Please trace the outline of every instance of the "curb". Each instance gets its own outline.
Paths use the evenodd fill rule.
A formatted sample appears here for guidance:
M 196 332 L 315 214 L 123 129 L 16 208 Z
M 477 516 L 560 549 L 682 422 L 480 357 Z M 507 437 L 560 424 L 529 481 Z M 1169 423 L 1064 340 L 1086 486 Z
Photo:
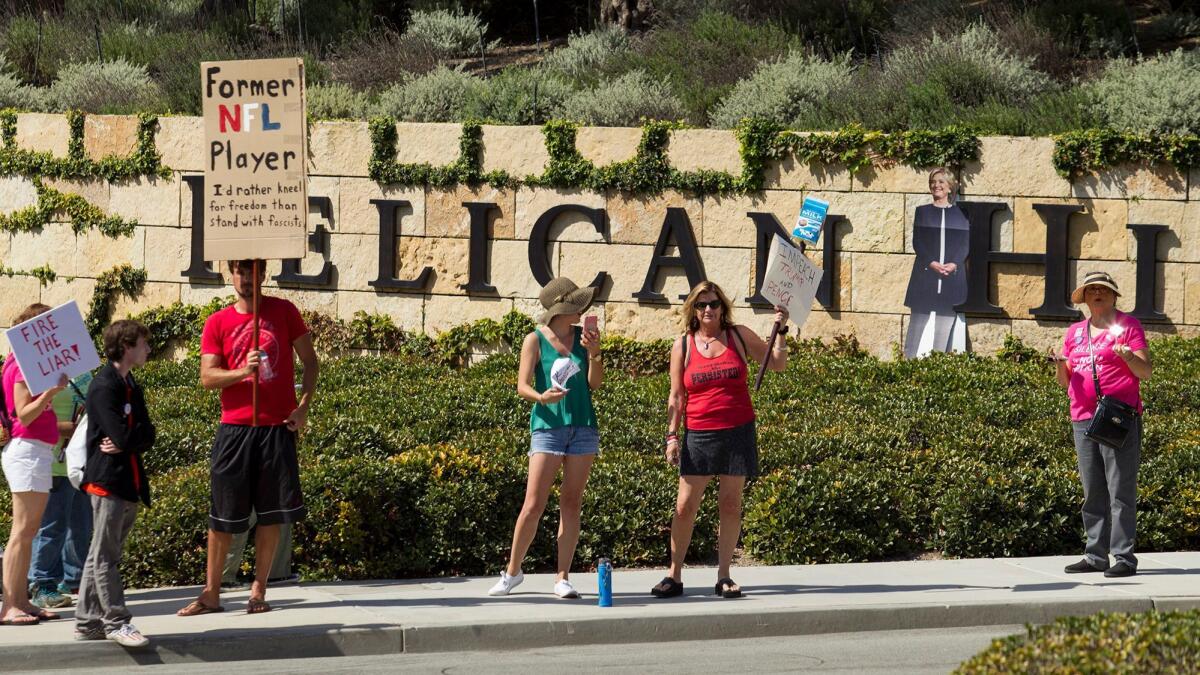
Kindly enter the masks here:
M 559 646 L 684 641 L 834 633 L 1048 623 L 1061 616 L 1082 616 L 1101 611 L 1122 612 L 1167 611 L 1200 607 L 1200 597 L 1130 597 L 1046 602 L 980 603 L 833 607 L 815 610 L 734 611 L 720 614 L 638 617 L 625 616 L 577 621 L 529 621 L 483 624 L 461 624 L 410 626 L 379 624 L 374 626 L 321 630 L 317 627 L 211 631 L 197 635 L 177 634 L 153 636 L 151 646 L 143 650 L 125 650 L 104 642 L 70 642 L 53 646 L 56 659 L 46 660 L 47 644 L 0 648 L 0 660 L 7 670 L 44 670 L 60 668 L 64 662 L 86 664 L 87 668 L 193 663 L 466 651 L 514 650 Z

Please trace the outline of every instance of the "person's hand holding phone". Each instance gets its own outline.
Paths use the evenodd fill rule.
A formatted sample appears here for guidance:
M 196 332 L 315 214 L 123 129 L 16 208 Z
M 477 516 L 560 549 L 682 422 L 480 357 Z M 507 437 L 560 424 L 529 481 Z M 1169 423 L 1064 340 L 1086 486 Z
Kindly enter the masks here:
M 539 402 L 543 404 L 553 404 L 563 399 L 566 395 L 567 391 L 556 386 L 552 386 L 544 391 L 539 396 Z
M 600 333 L 598 329 L 598 317 L 595 315 L 588 315 L 584 319 L 581 343 L 588 352 L 589 356 L 597 356 L 600 352 Z

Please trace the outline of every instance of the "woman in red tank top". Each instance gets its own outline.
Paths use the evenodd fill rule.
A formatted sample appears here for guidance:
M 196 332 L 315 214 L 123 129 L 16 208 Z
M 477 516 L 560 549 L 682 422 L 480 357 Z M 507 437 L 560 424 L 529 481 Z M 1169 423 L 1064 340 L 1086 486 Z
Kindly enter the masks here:
M 654 597 L 665 598 L 683 595 L 682 566 L 692 535 L 694 523 L 706 486 L 714 476 L 719 477 L 719 498 L 718 579 L 714 592 L 725 598 L 739 597 L 742 589 L 730 579 L 731 559 L 740 534 L 742 494 L 747 479 L 757 474 L 758 459 L 754 413 L 748 386 L 749 367 L 747 357 L 760 363 L 771 349 L 770 369 L 780 371 L 786 367 L 787 310 L 776 306 L 776 318 L 784 327 L 772 346 L 745 326 L 733 324 L 730 301 L 715 283 L 704 281 L 693 288 L 683 307 L 683 335 L 674 343 L 671 356 L 671 391 L 668 404 L 667 461 L 680 468 L 679 490 L 671 530 L 671 563 L 669 575 L 651 590 Z M 686 433 L 681 441 L 679 434 L 681 420 L 686 422 Z

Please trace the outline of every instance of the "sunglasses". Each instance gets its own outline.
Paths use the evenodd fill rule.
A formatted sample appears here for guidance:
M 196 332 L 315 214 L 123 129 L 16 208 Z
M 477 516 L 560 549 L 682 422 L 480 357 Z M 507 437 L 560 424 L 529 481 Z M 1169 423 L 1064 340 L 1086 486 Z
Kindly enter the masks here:
M 695 310 L 702 310 L 706 308 L 713 310 L 721 309 L 723 303 L 719 300 L 713 300 L 707 302 L 699 301 L 695 303 Z

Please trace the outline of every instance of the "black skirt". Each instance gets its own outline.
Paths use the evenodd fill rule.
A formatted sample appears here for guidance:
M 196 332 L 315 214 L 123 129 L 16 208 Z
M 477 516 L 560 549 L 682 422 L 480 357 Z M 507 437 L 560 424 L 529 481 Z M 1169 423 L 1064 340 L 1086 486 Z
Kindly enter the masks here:
M 713 430 L 688 430 L 684 435 L 680 459 L 680 475 L 685 476 L 715 476 L 722 475 L 754 477 L 758 474 L 758 458 L 755 420 L 743 425 L 727 429 Z

